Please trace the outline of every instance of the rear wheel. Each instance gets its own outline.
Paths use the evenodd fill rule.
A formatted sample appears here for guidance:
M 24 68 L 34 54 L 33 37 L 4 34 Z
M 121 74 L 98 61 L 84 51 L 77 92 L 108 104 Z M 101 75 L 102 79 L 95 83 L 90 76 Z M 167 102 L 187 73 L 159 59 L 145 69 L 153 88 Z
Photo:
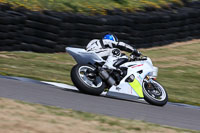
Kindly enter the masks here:
M 105 88 L 105 84 L 102 80 L 95 72 L 95 68 L 91 65 L 85 64 L 87 65 L 80 65 L 78 64 L 74 66 L 71 71 L 71 77 L 72 81 L 74 84 L 81 92 L 94 95 L 99 95 L 103 92 Z
M 152 79 L 149 79 L 152 81 L 144 81 L 143 84 L 143 90 L 144 98 L 148 103 L 159 106 L 163 106 L 167 103 L 168 99 L 168 95 L 166 91 L 162 85 L 156 81 Z

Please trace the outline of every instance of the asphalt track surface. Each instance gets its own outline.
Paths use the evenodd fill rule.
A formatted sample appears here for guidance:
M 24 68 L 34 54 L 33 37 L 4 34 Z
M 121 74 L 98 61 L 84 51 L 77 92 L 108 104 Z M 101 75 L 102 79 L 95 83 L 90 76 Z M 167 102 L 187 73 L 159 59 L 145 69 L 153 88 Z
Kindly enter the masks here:
M 93 96 L 80 93 L 76 91 L 71 91 L 67 89 L 64 89 L 57 87 L 40 83 L 23 82 L 17 80 L 0 78 L 0 97 L 2 97 L 14 99 L 32 103 L 39 103 L 39 104 L 55 106 L 70 109 L 87 112 L 106 115 L 110 116 L 114 116 L 124 118 L 142 120 L 158 124 L 172 126 L 176 127 L 196 130 L 200 130 L 200 109 L 190 108 L 168 104 L 163 107 L 159 107 L 150 105 L 146 103 L 137 101 L 129 101 L 109 98 L 102 96 Z

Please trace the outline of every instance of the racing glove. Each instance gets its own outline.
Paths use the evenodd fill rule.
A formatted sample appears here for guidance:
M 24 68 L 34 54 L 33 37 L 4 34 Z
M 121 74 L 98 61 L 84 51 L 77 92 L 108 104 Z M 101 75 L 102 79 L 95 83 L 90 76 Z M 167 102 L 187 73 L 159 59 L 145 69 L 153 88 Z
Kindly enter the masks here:
M 121 55 L 121 51 L 117 48 L 116 48 L 112 50 L 112 54 L 115 56 L 120 56 Z
M 132 56 L 133 55 L 137 57 L 141 56 L 142 55 L 141 52 L 136 49 L 135 48 L 132 52 Z

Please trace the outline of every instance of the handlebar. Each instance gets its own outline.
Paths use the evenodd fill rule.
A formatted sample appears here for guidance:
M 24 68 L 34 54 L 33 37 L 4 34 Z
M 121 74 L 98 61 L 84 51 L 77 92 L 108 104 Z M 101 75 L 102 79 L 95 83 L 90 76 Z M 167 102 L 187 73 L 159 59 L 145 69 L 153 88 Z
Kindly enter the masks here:
M 138 57 L 134 56 L 130 56 L 130 61 L 138 61 L 147 60 L 147 56 L 142 56 Z

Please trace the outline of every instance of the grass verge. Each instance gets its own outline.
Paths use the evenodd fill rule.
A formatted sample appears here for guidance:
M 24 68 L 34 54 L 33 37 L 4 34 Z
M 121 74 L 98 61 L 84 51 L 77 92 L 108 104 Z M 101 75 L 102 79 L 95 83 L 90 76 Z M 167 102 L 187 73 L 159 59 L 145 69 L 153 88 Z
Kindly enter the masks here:
M 131 12 L 137 10 L 144 10 L 145 7 L 147 7 L 162 8 L 163 6 L 166 8 L 170 8 L 169 5 L 171 3 L 175 3 L 176 5 L 180 5 L 184 6 L 182 0 L 100 0 L 102 1 L 96 0 L 86 0 L 88 1 L 80 0 L 0 0 L 0 2 L 12 4 L 15 7 L 24 7 L 33 10 L 37 11 L 42 10 L 46 10 L 63 11 L 88 14 L 94 14 L 98 13 L 99 14 L 105 15 L 107 14 L 106 10 L 120 9 L 121 10 L 125 12 L 127 11 Z
M 200 56 L 199 52 L 200 46 L 200 40 L 193 40 L 193 41 L 177 44 L 172 44 L 168 46 L 146 49 L 141 49 L 142 53 L 152 58 L 154 65 L 159 67 L 158 81 L 166 88 L 169 96 L 169 101 L 173 102 L 177 102 L 195 105 L 200 105 L 200 94 L 199 96 L 200 87 L 199 80 L 200 74 L 199 70 L 200 66 Z M 70 71 L 75 62 L 67 53 L 43 54 L 39 53 L 27 52 L 0 52 L 0 75 L 16 76 L 27 77 L 40 80 L 60 82 L 70 84 L 72 84 L 70 77 Z
M 138 133 L 155 133 L 159 132 L 166 133 L 197 133 L 198 131 L 189 130 L 181 129 L 153 124 L 136 120 L 131 120 L 123 119 L 88 113 L 77 111 L 68 110 L 55 107 L 38 105 L 39 104 L 32 104 L 26 103 L 19 101 L 9 100 L 4 98 L 0 98 L 0 132 L 3 133 L 69 133 L 79 132 L 84 133 L 133 133 L 131 132 Z

